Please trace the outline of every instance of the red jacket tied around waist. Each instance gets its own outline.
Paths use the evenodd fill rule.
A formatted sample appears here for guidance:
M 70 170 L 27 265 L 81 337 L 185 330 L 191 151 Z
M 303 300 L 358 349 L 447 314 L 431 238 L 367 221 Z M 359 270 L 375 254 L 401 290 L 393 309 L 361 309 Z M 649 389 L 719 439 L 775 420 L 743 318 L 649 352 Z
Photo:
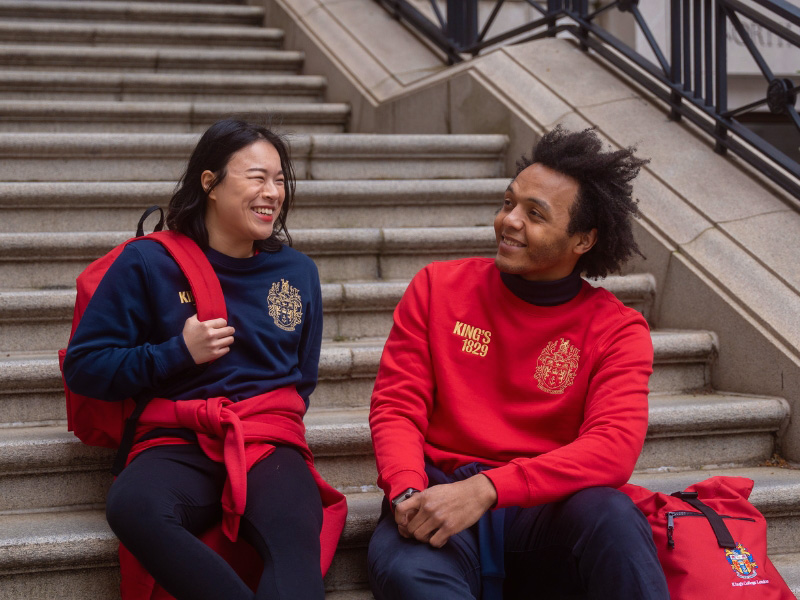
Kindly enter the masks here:
M 299 450 L 305 459 L 318 486 L 323 507 L 323 523 L 320 535 L 321 549 L 321 570 L 324 575 L 330 565 L 346 519 L 347 511 L 345 497 L 324 481 L 314 467 L 312 454 L 305 440 L 305 429 L 302 417 L 305 411 L 305 404 L 292 386 L 282 388 L 235 403 L 224 397 L 175 401 L 156 397 L 150 401 L 140 417 L 136 438 L 140 439 L 153 430 L 163 428 L 187 428 L 197 433 L 198 444 L 209 458 L 226 465 L 227 475 L 221 498 L 223 513 L 222 532 L 231 541 L 236 543 L 240 520 L 245 508 L 247 485 L 247 474 L 251 467 L 274 451 L 275 444 L 291 446 Z M 134 580 L 146 573 L 129 553 L 121 552 L 120 559 L 124 589 L 126 579 Z M 146 449 L 159 445 L 191 443 L 183 439 L 160 437 L 136 443 L 129 455 L 128 463 Z

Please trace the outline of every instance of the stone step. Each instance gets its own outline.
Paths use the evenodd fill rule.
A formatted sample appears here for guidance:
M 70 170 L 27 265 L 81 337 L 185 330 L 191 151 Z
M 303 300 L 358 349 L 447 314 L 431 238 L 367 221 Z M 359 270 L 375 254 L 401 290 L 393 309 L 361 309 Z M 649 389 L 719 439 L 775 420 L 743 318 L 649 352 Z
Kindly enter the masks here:
M 23 352 L 55 350 L 65 345 L 70 333 L 75 296 L 74 290 L 28 291 L 17 291 L 5 292 L 0 290 L 0 352 Z M 407 281 L 391 282 L 355 282 L 323 284 L 322 291 L 324 314 L 323 338 L 327 340 L 335 339 L 385 336 L 391 326 L 392 311 L 399 300 L 407 285 Z
M 322 100 L 326 87 L 326 78 L 314 75 L 283 75 L 254 73 L 245 75 L 231 74 L 217 74 L 213 77 L 198 73 L 159 73 L 63 71 L 44 71 L 0 70 L 0 98 L 24 100 L 158 101 L 251 102 L 313 102 Z
M 298 179 L 338 180 L 359 179 L 451 179 L 500 177 L 504 175 L 504 154 L 509 139 L 502 135 L 389 135 L 367 134 L 299 134 L 290 138 L 293 162 Z M 13 182 L 38 181 L 178 181 L 200 136 L 196 134 L 8 133 L 0 135 L 0 181 Z
M 374 597 L 369 589 L 349 589 L 351 590 L 332 591 L 326 593 L 325 600 L 374 600 Z
M 443 260 L 482 255 L 492 256 L 496 253 L 492 228 L 463 228 L 330 229 L 292 230 L 295 248 L 307 254 L 316 262 L 323 282 L 409 279 L 424 266 L 433 260 Z M 0 234 L 0 278 L 6 290 L 70 288 L 78 275 L 89 263 L 129 238 L 130 234 L 118 232 Z
M 70 101 L 0 100 L 0 132 L 89 132 L 120 133 L 126 132 L 143 133 L 201 133 L 221 118 L 234 117 L 253 122 L 280 124 L 281 130 L 297 133 L 344 133 L 350 111 L 348 104 L 324 103 L 280 104 L 260 102 L 242 103 L 105 101 Z
M 51 44 L 70 44 L 90 46 L 129 46 L 133 45 L 154 46 L 230 47 L 281 48 L 283 41 L 283 31 L 279 29 L 241 26 L 195 25 L 151 23 L 77 22 L 29 20 L 0 21 L 0 43 Z
M 4 291 L 0 289 L 0 352 L 17 352 L 55 350 L 64 346 L 70 334 L 75 297 L 74 290 L 34 290 Z M 407 285 L 405 281 L 390 281 L 330 283 L 321 285 L 324 310 L 323 339 L 353 339 L 386 335 L 391 327 L 392 313 Z M 615 293 L 622 301 L 648 315 L 653 299 L 655 284 L 653 277 L 647 274 L 638 274 L 624 277 L 613 276 L 596 283 Z
M 3 352 L 0 356 L 0 428 L 5 427 L 55 424 L 64 420 L 64 394 L 56 354 L 52 352 L 29 352 L 21 353 Z M 368 338 L 354 342 L 327 341 L 323 343 L 320 362 L 319 384 L 312 397 L 312 405 L 319 408 L 356 408 L 366 406 L 372 390 L 385 338 Z M 708 389 L 710 365 L 716 353 L 716 337 L 708 331 L 657 331 L 652 332 L 655 354 L 655 369 L 650 381 L 650 388 L 653 393 L 693 393 L 702 392 Z
M 0 518 L 0 587 L 12 594 L 8 598 L 81 600 L 88 597 L 104 600 L 117 600 L 116 540 L 106 524 L 101 510 L 5 515 Z M 757 482 L 750 500 L 767 516 L 769 524 L 769 550 L 771 558 L 794 591 L 800 589 L 798 542 L 797 530 L 799 523 L 794 508 L 800 500 L 800 475 L 798 471 L 759 467 L 648 476 L 635 475 L 633 481 L 659 490 L 672 492 L 683 489 L 689 484 L 719 474 L 750 477 Z M 365 600 L 372 597 L 366 590 L 365 567 L 365 548 L 380 511 L 380 494 L 375 493 L 348 494 L 349 513 L 347 525 L 333 564 L 326 579 L 329 600 Z
M 248 4 L 247 0 L 168 0 L 172 4 L 178 3 L 197 4 L 233 5 L 243 5 Z M 166 0 L 136 0 L 137 2 L 154 3 L 164 3 Z M 100 0 L 107 2 L 129 2 L 132 0 Z M 89 1 L 98 1 L 96 0 L 86 0 Z
M 508 183 L 508 178 L 489 179 L 407 180 L 363 180 L 333 181 L 301 180 L 297 182 L 295 202 L 289 217 L 290 230 L 312 228 L 393 227 L 459 227 L 491 224 Z M 133 231 L 144 209 L 153 205 L 167 207 L 176 182 L 160 182 L 32 182 L 0 183 L 0 233 L 27 232 Z
M 636 469 L 656 471 L 756 465 L 770 458 L 774 451 L 774 434 L 789 417 L 788 403 L 778 398 L 717 394 L 701 395 L 655 395 L 651 397 L 651 415 L 647 441 Z M 112 479 L 109 471 L 114 451 L 83 445 L 59 423 L 49 426 L 8 428 L 0 429 L 0 474 L 4 495 L 0 502 L 0 513 L 49 508 L 87 506 L 102 503 Z M 377 478 L 368 423 L 368 409 L 364 408 L 335 409 L 312 408 L 306 416 L 307 440 L 314 454 L 318 470 L 330 484 L 347 493 L 373 487 Z
M 261 26 L 264 18 L 264 8 L 233 4 L 212 4 L 172 2 L 141 2 L 82 0 L 0 0 L 0 20 L 29 20 L 34 19 L 68 21 L 114 21 L 126 23 L 137 22 L 168 23 L 204 23 Z
M 38 427 L 0 428 L 0 478 L 4 492 L 0 500 L 0 514 L 45 510 L 55 507 L 85 508 L 103 503 L 112 479 L 110 468 L 115 452 L 108 449 L 87 446 L 75 438 L 62 424 Z M 367 408 L 340 410 L 311 410 L 306 418 L 307 440 L 314 453 L 316 467 L 329 483 L 342 491 L 351 492 L 374 487 L 376 474 L 367 419 Z
M 309 229 L 292 231 L 294 247 L 310 256 L 317 264 L 322 282 L 357 280 L 365 281 L 409 279 L 429 262 L 475 256 L 494 256 L 496 250 L 493 229 L 488 227 L 442 228 Z M 70 288 L 78 275 L 89 263 L 129 238 L 130 234 L 119 232 L 45 233 L 0 234 L 0 278 L 6 290 Z
M 647 440 L 636 466 L 639 471 L 657 471 L 685 469 L 716 468 L 757 464 L 771 457 L 775 450 L 775 434 L 789 420 L 790 408 L 787 402 L 781 398 L 715 392 L 703 394 L 656 393 L 650 396 L 649 422 Z
M 117 553 L 118 542 L 106 523 L 103 511 L 99 508 L 92 510 L 64 511 L 0 515 L 0 588 L 7 599 L 46 600 L 57 598 L 64 600 L 119 600 L 119 579 Z M 379 515 L 381 498 L 379 493 L 348 494 L 348 518 L 336 555 L 325 580 L 327 590 L 365 585 L 364 550 Z M 345 591 L 329 597 L 341 600 L 369 597 L 360 592 Z
M 792 592 L 796 597 L 800 598 L 800 553 L 773 554 L 770 558 L 776 568 L 789 586 Z
M 193 4 L 238 5 L 248 4 L 247 0 L 169 0 L 170 4 L 180 3 Z M 155 3 L 164 3 L 165 0 L 135 0 L 140 3 L 144 2 Z M 129 2 L 132 0 L 99 0 L 106 2 Z M 98 1 L 96 0 L 86 0 L 89 1 Z
M 303 52 L 273 49 L 209 48 L 179 48 L 173 47 L 155 48 L 118 46 L 96 47 L 57 45 L 7 44 L 0 44 L 0 66 L 8 70 L 57 70 L 165 73 L 179 72 L 239 74 L 259 73 L 298 74 L 302 66 L 304 57 Z

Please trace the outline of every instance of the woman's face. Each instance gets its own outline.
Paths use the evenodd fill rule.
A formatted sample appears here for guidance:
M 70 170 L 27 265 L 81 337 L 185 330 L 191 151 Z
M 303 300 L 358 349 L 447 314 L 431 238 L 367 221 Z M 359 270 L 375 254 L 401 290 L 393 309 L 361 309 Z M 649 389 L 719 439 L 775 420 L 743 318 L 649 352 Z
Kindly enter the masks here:
M 269 142 L 260 139 L 233 154 L 227 165 L 227 173 L 223 180 L 209 192 L 205 220 L 209 236 L 209 244 L 213 249 L 233 257 L 252 257 L 254 241 L 266 239 L 272 234 L 274 222 L 278 216 L 285 198 L 284 177 L 278 152 Z M 213 183 L 214 174 L 206 169 L 200 177 L 205 190 Z

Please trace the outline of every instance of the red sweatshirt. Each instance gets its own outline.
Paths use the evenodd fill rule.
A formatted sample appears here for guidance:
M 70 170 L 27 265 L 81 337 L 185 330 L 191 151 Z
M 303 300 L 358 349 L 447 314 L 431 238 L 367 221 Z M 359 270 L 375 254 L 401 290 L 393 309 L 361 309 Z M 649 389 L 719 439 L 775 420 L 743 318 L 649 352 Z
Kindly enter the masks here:
M 410 487 L 422 489 L 428 486 L 423 464 L 426 459 L 447 473 L 471 461 L 497 467 L 484 473 L 491 479 L 498 493 L 497 507 L 535 505 L 558 500 L 584 488 L 596 486 L 620 487 L 630 477 L 646 435 L 648 380 L 652 370 L 653 351 L 647 323 L 638 312 L 623 305 L 610 292 L 584 284 L 577 296 L 565 304 L 542 308 L 519 299 L 503 283 L 492 259 L 473 258 L 430 264 L 416 275 L 394 313 L 394 324 L 385 347 L 372 398 L 370 420 L 380 485 L 390 499 Z

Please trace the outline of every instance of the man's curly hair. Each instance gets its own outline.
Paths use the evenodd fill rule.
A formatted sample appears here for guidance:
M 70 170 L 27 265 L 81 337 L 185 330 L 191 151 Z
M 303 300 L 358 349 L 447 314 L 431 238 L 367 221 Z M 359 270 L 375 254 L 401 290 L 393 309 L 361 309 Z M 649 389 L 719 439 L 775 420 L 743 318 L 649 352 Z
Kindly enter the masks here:
M 621 150 L 604 152 L 602 142 L 592 127 L 579 132 L 567 131 L 559 125 L 544 135 L 534 147 L 530 159 L 524 156 L 517 163 L 517 175 L 530 165 L 538 163 L 574 179 L 579 183 L 579 190 L 575 201 L 570 210 L 569 235 L 597 228 L 597 241 L 592 249 L 580 257 L 576 267 L 587 276 L 601 278 L 620 269 L 625 262 L 635 254 L 644 257 L 633 237 L 631 216 L 639 216 L 637 201 L 632 198 L 632 181 L 649 161 L 635 156 L 636 147 L 631 147 Z

